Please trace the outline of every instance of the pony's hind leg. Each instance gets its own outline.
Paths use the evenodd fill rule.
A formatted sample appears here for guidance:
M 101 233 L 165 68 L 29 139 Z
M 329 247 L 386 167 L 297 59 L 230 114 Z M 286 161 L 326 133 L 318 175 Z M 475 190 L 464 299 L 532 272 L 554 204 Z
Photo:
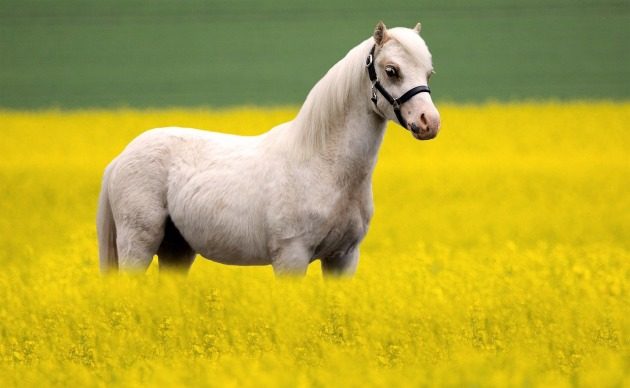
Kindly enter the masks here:
M 190 246 L 173 223 L 170 217 L 167 217 L 164 228 L 164 237 L 157 251 L 160 270 L 172 270 L 186 272 L 189 270 L 194 261 L 196 254 L 194 250 Z
M 157 230 L 152 231 L 144 230 L 140 228 L 122 227 L 118 229 L 117 240 L 118 255 L 119 259 L 118 265 L 121 272 L 144 272 L 149 266 L 157 249 L 162 234 Z
M 156 132 L 148 132 L 132 142 L 116 159 L 109 176 L 109 196 L 112 213 L 116 224 L 119 267 L 120 271 L 143 271 L 147 269 L 158 249 L 163 238 L 165 221 L 168 215 L 166 208 L 166 195 L 167 161 L 169 145 L 167 139 Z
M 154 200 L 154 205 L 141 207 L 137 206 L 131 206 L 118 213 L 117 234 L 117 242 L 119 262 L 119 270 L 125 272 L 141 272 L 146 271 L 152 261 L 153 257 L 157 252 L 164 235 L 164 225 L 167 214 L 163 207 Z

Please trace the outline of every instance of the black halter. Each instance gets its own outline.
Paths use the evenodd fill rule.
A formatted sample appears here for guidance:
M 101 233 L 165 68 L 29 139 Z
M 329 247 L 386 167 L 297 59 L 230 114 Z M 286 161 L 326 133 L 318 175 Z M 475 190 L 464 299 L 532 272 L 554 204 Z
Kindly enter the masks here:
M 370 80 L 372 83 L 372 95 L 371 99 L 376 107 L 377 101 L 377 97 L 376 90 L 378 90 L 383 97 L 392 105 L 397 118 L 399 122 L 405 129 L 409 129 L 406 122 L 401 113 L 400 109 L 403 104 L 417 94 L 424 92 L 429 93 L 431 92 L 428 86 L 417 86 L 409 90 L 401 96 L 397 98 L 392 97 L 390 93 L 385 89 L 379 81 L 376 72 L 374 64 L 374 56 L 376 45 L 374 45 L 371 50 L 366 61 L 366 65 Z

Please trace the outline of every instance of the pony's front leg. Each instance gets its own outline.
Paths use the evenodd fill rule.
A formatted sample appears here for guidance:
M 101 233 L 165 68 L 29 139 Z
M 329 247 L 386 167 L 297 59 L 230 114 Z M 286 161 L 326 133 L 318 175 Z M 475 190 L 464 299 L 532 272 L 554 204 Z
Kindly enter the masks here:
M 358 246 L 355 246 L 343 254 L 336 254 L 322 259 L 322 270 L 325 276 L 351 276 L 356 272 L 359 256 L 359 251 Z
M 311 252 L 302 243 L 296 242 L 291 242 L 277 249 L 272 259 L 272 266 L 275 274 L 278 276 L 292 275 L 293 276 L 302 276 L 306 274 L 307 268 L 311 260 Z

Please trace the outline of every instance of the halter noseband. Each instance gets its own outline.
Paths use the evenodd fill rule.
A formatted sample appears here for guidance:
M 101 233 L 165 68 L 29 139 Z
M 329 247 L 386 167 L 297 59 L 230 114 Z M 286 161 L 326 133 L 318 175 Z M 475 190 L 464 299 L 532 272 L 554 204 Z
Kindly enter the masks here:
M 401 96 L 395 99 L 382 85 L 378 79 L 374 64 L 374 56 L 376 45 L 374 45 L 371 50 L 366 61 L 366 65 L 369 77 L 372 84 L 372 95 L 371 100 L 376 107 L 377 103 L 377 96 L 376 91 L 377 89 L 380 93 L 392 106 L 399 122 L 405 129 L 409 129 L 408 124 L 402 115 L 400 109 L 403 104 L 417 94 L 424 92 L 431 93 L 428 86 L 417 86 L 409 90 Z

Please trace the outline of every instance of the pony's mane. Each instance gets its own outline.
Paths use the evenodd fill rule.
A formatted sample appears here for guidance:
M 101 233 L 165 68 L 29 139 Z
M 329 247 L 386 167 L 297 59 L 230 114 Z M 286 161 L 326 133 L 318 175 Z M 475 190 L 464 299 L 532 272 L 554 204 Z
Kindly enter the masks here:
M 294 122 L 293 135 L 293 146 L 304 156 L 310 155 L 323 147 L 335 126 L 341 124 L 334 121 L 342 118 L 350 102 L 353 93 L 356 93 L 357 85 L 365 74 L 365 61 L 368 50 L 367 46 L 374 41 L 370 38 L 352 49 L 326 73 L 324 77 L 312 88 L 307 97 Z

